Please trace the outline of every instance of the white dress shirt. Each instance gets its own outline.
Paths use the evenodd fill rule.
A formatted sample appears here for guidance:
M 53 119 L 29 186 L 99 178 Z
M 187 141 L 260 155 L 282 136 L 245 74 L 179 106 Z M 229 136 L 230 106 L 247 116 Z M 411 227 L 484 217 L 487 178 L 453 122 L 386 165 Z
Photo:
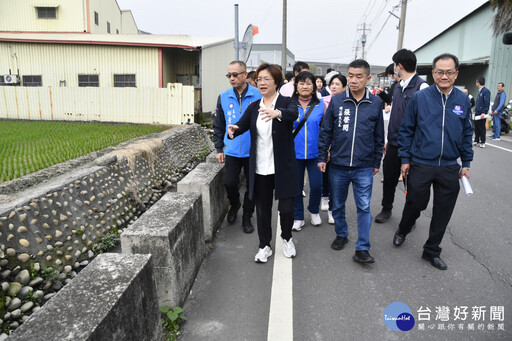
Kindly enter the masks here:
M 272 137 L 272 126 L 273 120 L 266 122 L 259 117 L 258 116 L 256 124 L 256 133 L 257 131 L 256 140 L 256 174 L 263 175 L 268 175 L 275 174 L 273 142 Z M 279 93 L 277 93 L 269 108 L 265 106 L 263 97 L 260 101 L 260 108 L 274 110 L 277 99 L 279 97 Z

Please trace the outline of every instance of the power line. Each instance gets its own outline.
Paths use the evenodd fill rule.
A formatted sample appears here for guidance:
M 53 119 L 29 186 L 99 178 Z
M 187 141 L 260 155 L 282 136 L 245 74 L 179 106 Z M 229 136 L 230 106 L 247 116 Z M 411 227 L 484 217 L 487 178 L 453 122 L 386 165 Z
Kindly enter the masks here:
M 368 48 L 368 52 L 372 47 L 373 45 L 377 40 L 377 39 L 384 28 L 388 21 L 391 16 L 391 14 L 389 14 L 384 23 L 375 37 L 376 38 L 373 38 L 372 42 Z
M 330 48 L 335 47 L 342 46 L 353 43 L 351 42 L 343 42 L 345 43 L 341 43 L 327 46 L 319 47 L 317 47 L 305 49 L 300 49 L 298 50 L 296 49 L 293 51 L 297 52 L 306 51 L 322 49 Z

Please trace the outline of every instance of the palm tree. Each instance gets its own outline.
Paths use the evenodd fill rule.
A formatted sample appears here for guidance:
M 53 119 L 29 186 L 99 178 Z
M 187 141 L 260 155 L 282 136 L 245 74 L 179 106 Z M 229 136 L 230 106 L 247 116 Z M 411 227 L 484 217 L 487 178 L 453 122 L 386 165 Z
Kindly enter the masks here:
M 512 30 L 512 0 L 490 0 L 491 7 L 496 13 L 492 24 L 495 37 L 508 31 Z

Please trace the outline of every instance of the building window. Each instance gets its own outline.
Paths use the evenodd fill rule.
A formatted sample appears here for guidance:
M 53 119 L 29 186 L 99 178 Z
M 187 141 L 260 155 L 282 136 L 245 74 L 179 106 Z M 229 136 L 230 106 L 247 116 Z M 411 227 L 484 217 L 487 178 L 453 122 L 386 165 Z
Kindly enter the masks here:
M 95 10 L 94 15 L 94 20 L 96 25 L 99 26 L 99 16 L 97 12 Z
M 135 74 L 114 74 L 114 87 L 136 87 L 136 79 Z
M 107 21 L 107 33 L 111 33 L 110 23 Z
M 39 19 L 56 19 L 57 17 L 56 13 L 57 11 L 57 7 L 36 7 L 38 20 Z
M 42 85 L 42 76 L 40 75 L 28 75 L 22 77 L 23 81 L 23 86 L 30 87 L 41 87 Z
M 99 75 L 96 75 L 92 74 L 90 75 L 78 75 L 78 86 L 81 87 L 99 87 Z

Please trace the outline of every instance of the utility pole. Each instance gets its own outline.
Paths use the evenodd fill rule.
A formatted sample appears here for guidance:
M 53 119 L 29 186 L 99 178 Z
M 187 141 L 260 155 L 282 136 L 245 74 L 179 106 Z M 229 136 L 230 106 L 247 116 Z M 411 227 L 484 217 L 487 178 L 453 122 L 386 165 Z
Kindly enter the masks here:
M 363 31 L 363 33 L 361 37 L 362 53 L 362 59 L 365 59 L 365 46 L 367 38 L 366 32 L 368 31 L 369 32 L 371 30 L 366 28 L 366 23 L 363 23 L 363 27 L 362 29 L 358 29 L 358 31 Z M 358 48 L 356 46 L 356 57 Z M 357 60 L 357 57 L 356 58 Z
M 283 21 L 282 28 L 282 45 L 281 64 L 282 68 L 283 76 L 286 75 L 287 53 L 287 0 L 283 0 L 283 16 L 282 23 Z
M 408 0 L 401 0 L 401 15 L 399 23 L 399 35 L 397 49 L 398 50 L 402 49 L 403 45 L 404 34 L 405 28 L 406 12 L 407 4 Z
M 239 59 L 239 29 L 238 25 L 239 21 L 238 12 L 238 4 L 236 4 L 234 5 L 235 15 L 235 40 L 234 44 L 235 50 L 235 60 L 238 61 Z
M 361 39 L 362 49 L 362 58 L 364 61 L 365 57 L 365 53 L 366 35 L 366 25 L 367 24 L 363 23 L 363 34 Z

